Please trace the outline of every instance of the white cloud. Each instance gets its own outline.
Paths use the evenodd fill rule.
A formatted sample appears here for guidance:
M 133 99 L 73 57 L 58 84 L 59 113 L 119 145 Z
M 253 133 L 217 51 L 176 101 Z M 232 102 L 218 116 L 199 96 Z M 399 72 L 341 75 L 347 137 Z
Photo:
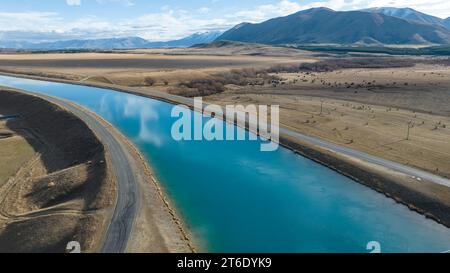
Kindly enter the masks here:
M 302 9 L 302 7 L 296 2 L 291 1 L 287 0 L 281 0 L 274 4 L 259 5 L 255 7 L 250 10 L 242 10 L 226 17 L 231 18 L 240 19 L 241 21 L 252 22 L 259 22 L 274 17 L 280 16 L 284 16 L 289 14 L 294 13 Z
M 125 6 L 134 6 L 134 2 L 131 0 L 96 0 L 98 3 L 103 4 L 107 4 L 112 2 L 119 3 Z
M 20 40 L 24 39 L 28 36 L 32 40 L 39 40 L 93 38 L 100 38 L 138 36 L 155 41 L 162 41 L 180 38 L 194 33 L 215 30 L 224 30 L 242 22 L 260 22 L 274 17 L 283 16 L 308 8 L 325 6 L 337 10 L 351 10 L 379 6 L 411 7 L 420 11 L 443 17 L 450 17 L 450 0 L 416 0 L 412 2 L 408 0 L 319 0 L 303 6 L 302 1 L 288 0 L 278 0 L 271 4 L 257 5 L 250 9 L 229 11 L 212 18 L 217 12 L 211 8 L 205 7 L 192 12 L 179 9 L 174 9 L 167 5 L 150 13 L 145 13 L 135 18 L 108 20 L 95 16 L 85 16 L 76 20 L 66 21 L 60 14 L 53 12 L 26 12 L 16 13 L 0 12 L 0 34 L 3 38 L 10 37 Z M 133 5 L 133 0 L 95 0 L 103 4 L 115 2 L 125 5 Z M 68 2 L 81 4 L 81 0 L 67 0 Z
M 198 9 L 198 13 L 199 12 L 204 14 L 210 12 L 210 8 L 206 7 L 202 7 Z
M 52 12 L 0 12 L 0 29 L 4 31 L 15 30 L 21 30 L 25 31 L 30 30 L 35 30 L 42 26 L 45 29 L 56 29 L 58 25 L 57 22 L 61 20 L 58 13 Z M 14 21 L 14 24 L 11 24 L 11 21 Z
M 222 18 L 216 19 L 206 19 L 194 17 L 191 13 L 183 10 L 165 9 L 164 11 L 157 13 L 151 13 L 143 15 L 137 18 L 124 21 L 117 24 L 124 29 L 132 29 L 134 33 L 142 37 L 152 40 L 169 40 L 183 37 L 194 32 L 200 32 L 221 29 L 223 30 L 234 25 L 237 22 L 230 22 L 227 20 Z
M 81 4 L 81 0 L 66 0 L 67 5 L 72 6 L 80 6 Z

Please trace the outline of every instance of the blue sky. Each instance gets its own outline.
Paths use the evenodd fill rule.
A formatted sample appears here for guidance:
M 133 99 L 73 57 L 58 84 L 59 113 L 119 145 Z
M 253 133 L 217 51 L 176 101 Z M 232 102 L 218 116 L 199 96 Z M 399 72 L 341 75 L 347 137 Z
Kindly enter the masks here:
M 411 7 L 430 14 L 445 18 L 450 16 L 450 0 L 307 0 L 303 1 L 295 0 L 168 0 L 75 0 L 0 0 L 0 39 L 15 40 L 31 40 L 35 41 L 46 40 L 84 38 L 96 38 L 138 36 L 154 41 L 176 39 L 193 33 L 214 30 L 224 30 L 244 21 L 249 22 L 260 22 L 273 17 L 282 16 L 307 8 L 323 6 L 338 10 L 351 10 L 379 6 Z

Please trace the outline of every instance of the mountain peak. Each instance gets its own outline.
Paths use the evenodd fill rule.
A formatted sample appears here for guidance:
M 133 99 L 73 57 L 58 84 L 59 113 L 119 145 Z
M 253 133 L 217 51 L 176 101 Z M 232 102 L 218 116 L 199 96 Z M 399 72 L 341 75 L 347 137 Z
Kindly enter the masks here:
M 443 20 L 443 23 L 444 27 L 448 28 L 449 30 L 450 28 L 450 17 L 446 18 L 448 19 Z
M 297 13 L 306 13 L 323 12 L 323 11 L 330 12 L 335 12 L 334 10 L 327 7 L 315 7 L 317 8 L 312 8 L 300 11 Z
M 238 24 L 232 28 L 232 30 L 236 30 L 244 26 L 252 24 L 248 22 L 243 22 L 239 24 Z
M 373 8 L 365 9 L 361 10 L 361 11 L 378 13 L 399 18 L 402 19 L 416 22 L 424 24 L 431 24 L 436 25 L 445 26 L 444 20 L 438 17 L 432 16 L 413 9 L 408 7 L 403 8 L 387 7 L 375 7 Z
M 412 11 L 417 12 L 417 11 L 411 8 L 407 7 L 403 8 L 389 7 L 371 7 L 373 8 L 368 8 L 368 10 L 399 10 Z
M 372 8 L 365 9 L 365 11 L 369 11 L 383 13 L 386 15 L 392 15 L 390 16 L 397 15 L 407 16 L 414 15 L 423 15 L 433 17 L 435 16 L 428 15 L 411 8 L 407 7 L 403 8 L 387 7 L 374 7 Z

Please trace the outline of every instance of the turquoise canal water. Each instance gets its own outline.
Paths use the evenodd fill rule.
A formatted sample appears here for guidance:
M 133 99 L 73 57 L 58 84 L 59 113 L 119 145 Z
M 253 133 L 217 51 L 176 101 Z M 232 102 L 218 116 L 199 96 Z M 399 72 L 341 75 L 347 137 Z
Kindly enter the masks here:
M 206 251 L 215 252 L 367 252 L 366 247 L 371 240 L 381 243 L 381 252 L 441 252 L 450 250 L 450 229 L 431 221 L 384 196 L 312 161 L 283 148 L 273 152 L 260 152 L 260 143 L 253 141 L 223 141 L 219 142 L 197 141 L 175 142 L 171 136 L 171 126 L 176 119 L 171 117 L 172 104 L 114 91 L 97 88 L 0 76 L 0 85 L 14 87 L 67 99 L 92 110 L 110 122 L 138 146 L 156 172 L 157 178 L 164 187 L 196 240 Z

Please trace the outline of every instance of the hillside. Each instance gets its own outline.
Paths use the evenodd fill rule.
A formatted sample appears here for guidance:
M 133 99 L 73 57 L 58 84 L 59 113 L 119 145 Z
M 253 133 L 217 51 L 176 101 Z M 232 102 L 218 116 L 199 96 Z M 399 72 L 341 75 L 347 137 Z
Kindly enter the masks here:
M 447 26 L 445 27 L 450 28 L 450 17 L 446 19 L 445 19 L 443 24 L 445 25 L 443 26 Z

